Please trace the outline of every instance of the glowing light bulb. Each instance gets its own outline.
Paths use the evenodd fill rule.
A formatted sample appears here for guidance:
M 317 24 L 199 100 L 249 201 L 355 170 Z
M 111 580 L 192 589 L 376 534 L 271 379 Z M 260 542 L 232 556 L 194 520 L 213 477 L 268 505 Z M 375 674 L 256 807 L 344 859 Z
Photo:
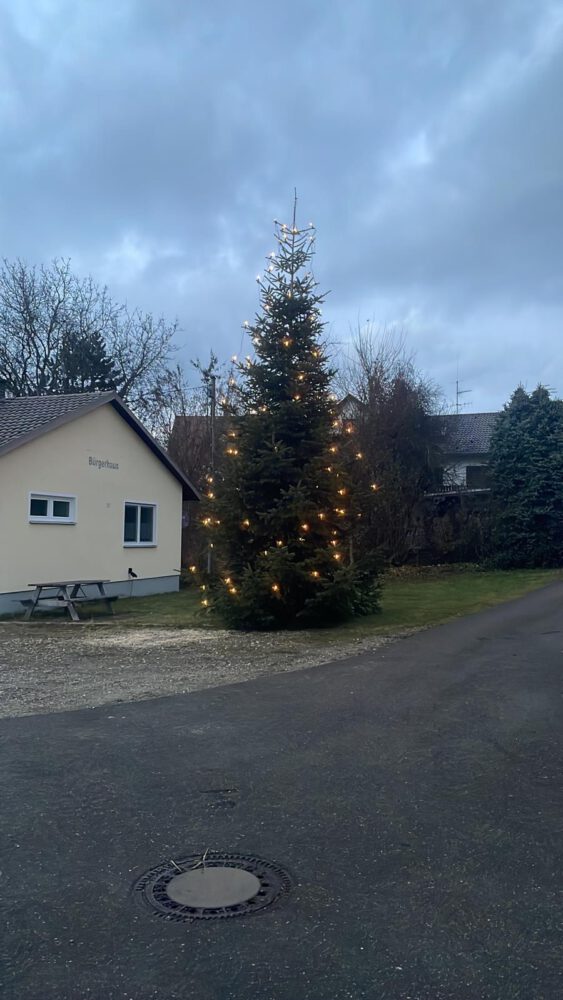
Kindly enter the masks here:
M 276 542 L 276 546 L 279 547 L 283 547 L 284 543 L 283 540 L 278 539 Z
M 248 329 L 250 325 L 248 321 L 246 319 L 243 324 L 243 327 L 246 329 Z
M 214 499 L 215 495 L 213 492 L 209 491 L 207 495 L 209 499 Z
M 346 489 L 344 488 L 342 488 L 337 491 L 339 495 L 343 495 L 342 496 L 346 494 Z
M 339 553 L 334 553 L 333 556 L 334 559 L 338 561 L 341 559 L 341 554 Z
M 231 357 L 231 362 L 235 363 L 237 360 L 237 356 L 236 354 Z
M 302 373 L 301 372 L 298 376 L 298 380 L 302 382 L 304 381 L 305 377 L 306 376 Z
M 329 451 L 332 453 L 336 453 L 338 450 L 337 446 L 334 446 L 334 445 L 330 447 Z
M 248 519 L 244 519 L 242 522 L 242 526 L 247 527 L 251 526 L 250 525 L 250 520 Z
M 207 607 L 209 606 L 209 602 L 208 599 L 204 599 L 200 602 L 203 607 Z
M 232 594 L 236 594 L 237 592 L 237 588 L 233 586 L 229 588 L 229 592 Z
M 301 396 L 299 394 L 295 394 L 293 398 L 294 401 L 299 401 L 301 400 Z
M 189 567 L 189 571 L 192 573 L 196 573 L 197 571 L 197 567 L 194 565 L 190 565 Z
M 318 570 L 314 570 L 312 571 L 311 572 L 311 576 L 314 578 L 319 578 L 320 574 Z
M 279 585 L 277 583 L 273 583 L 275 584 L 272 584 L 271 588 L 274 593 L 278 593 L 280 589 Z
M 364 457 L 362 452 L 357 452 L 355 456 L 356 458 L 356 459 L 360 460 Z
M 369 485 L 372 491 L 378 491 L 380 487 L 379 486 L 377 483 L 373 483 Z
M 318 516 L 320 520 L 324 520 L 326 516 L 325 513 L 319 511 Z
M 305 532 L 309 530 L 309 526 L 310 527 L 308 523 L 304 523 L 300 525 L 301 529 L 301 530 L 305 531 Z

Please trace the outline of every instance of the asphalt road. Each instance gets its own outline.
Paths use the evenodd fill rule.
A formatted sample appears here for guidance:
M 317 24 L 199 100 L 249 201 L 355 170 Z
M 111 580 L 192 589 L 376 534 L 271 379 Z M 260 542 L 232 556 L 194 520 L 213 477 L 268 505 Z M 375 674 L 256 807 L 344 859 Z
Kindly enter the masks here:
M 559 583 L 505 606 L 434 629 L 356 659 L 186 695 L 80 711 L 2 720 L 0 727 L 1 874 L 0 993 L 2 1000 L 356 1000 L 560 1000 L 563 996 L 563 779 L 563 585 Z M 254 916 L 214 922 L 169 923 L 148 912 L 130 886 L 153 864 L 207 848 L 255 853 L 288 867 L 296 885 L 288 901 Z

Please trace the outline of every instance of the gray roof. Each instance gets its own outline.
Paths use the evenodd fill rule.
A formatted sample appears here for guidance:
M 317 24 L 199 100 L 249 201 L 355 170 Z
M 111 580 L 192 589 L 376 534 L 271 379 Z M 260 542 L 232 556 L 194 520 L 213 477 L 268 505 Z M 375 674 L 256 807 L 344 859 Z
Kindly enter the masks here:
M 14 443 L 20 438 L 25 437 L 38 430 L 48 430 L 47 425 L 61 417 L 78 416 L 78 411 L 93 402 L 100 402 L 102 396 L 113 399 L 114 393 L 93 393 L 5 398 L 0 398 L 0 451 L 8 450 L 5 446 Z
M 443 450 L 450 454 L 487 454 L 490 449 L 491 437 L 499 414 L 495 412 L 485 412 L 483 413 L 466 413 L 445 415 L 439 418 L 443 423 L 444 431 Z
M 199 493 L 187 477 L 114 391 L 77 394 L 0 398 L 0 456 L 15 449 L 56 428 L 103 405 L 111 405 L 182 485 L 184 500 L 200 500 Z

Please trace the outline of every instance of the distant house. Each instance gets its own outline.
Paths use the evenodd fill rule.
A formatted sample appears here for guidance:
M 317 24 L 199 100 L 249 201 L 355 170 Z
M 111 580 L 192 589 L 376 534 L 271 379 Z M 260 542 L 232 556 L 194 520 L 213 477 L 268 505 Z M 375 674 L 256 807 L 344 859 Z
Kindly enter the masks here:
M 364 407 L 364 405 L 359 398 L 349 393 L 335 403 L 335 408 L 340 420 L 345 421 L 353 421 L 358 419 Z
M 19 599 L 29 595 L 28 584 L 53 580 L 108 579 L 107 594 L 129 594 L 129 569 L 136 574 L 134 594 L 149 594 L 178 589 L 183 500 L 199 500 L 196 488 L 114 392 L 0 399 L 0 613 L 17 611 Z
M 482 413 L 464 413 L 447 415 L 436 418 L 441 421 L 443 432 L 441 450 L 442 492 L 465 490 L 470 491 L 484 490 L 490 488 L 488 465 L 491 438 L 498 416 L 498 412 L 486 412 Z
M 444 414 L 433 418 L 438 423 L 441 442 L 439 459 L 442 483 L 439 493 L 451 492 L 485 490 L 490 488 L 488 469 L 488 462 L 491 438 L 498 416 L 497 412 Z M 349 393 L 337 403 L 337 411 L 341 420 L 353 422 L 361 413 L 364 404 L 355 396 Z

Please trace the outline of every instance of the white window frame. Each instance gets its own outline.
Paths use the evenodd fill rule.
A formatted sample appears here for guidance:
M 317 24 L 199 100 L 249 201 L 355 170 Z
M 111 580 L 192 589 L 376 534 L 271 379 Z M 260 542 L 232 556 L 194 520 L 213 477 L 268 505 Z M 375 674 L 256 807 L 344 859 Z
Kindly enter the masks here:
M 77 520 L 77 496 L 69 493 L 59 493 L 43 491 L 30 491 L 28 495 L 28 517 L 29 523 L 40 524 L 76 524 Z M 53 507 L 53 501 L 60 500 L 68 501 L 70 505 L 69 513 L 69 517 L 56 517 L 52 515 Z M 30 514 L 32 499 L 46 500 L 48 504 L 48 513 L 46 517 Z
M 158 543 L 157 538 L 158 514 L 158 504 L 152 501 L 127 499 L 123 501 L 122 534 L 122 543 L 124 548 L 145 548 L 156 547 Z M 137 538 L 139 537 L 140 531 L 140 507 L 153 507 L 153 541 L 149 542 L 139 541 L 128 542 L 124 540 L 125 522 L 125 510 L 126 506 L 135 506 L 138 508 L 137 515 Z

